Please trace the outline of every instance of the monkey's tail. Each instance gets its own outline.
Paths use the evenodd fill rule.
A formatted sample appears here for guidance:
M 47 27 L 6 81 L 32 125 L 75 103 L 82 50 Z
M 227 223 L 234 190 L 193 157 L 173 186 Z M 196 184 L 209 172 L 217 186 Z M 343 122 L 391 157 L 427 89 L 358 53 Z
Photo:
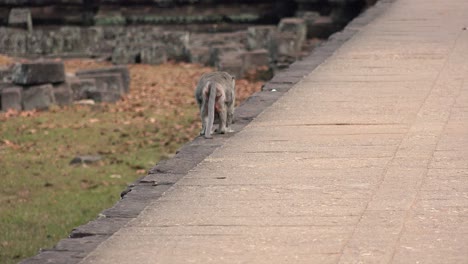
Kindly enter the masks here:
M 214 122 L 215 109 L 216 95 L 216 84 L 214 83 L 208 82 L 209 89 L 208 108 L 208 118 L 206 126 L 205 135 L 206 138 L 211 138 L 212 129 Z

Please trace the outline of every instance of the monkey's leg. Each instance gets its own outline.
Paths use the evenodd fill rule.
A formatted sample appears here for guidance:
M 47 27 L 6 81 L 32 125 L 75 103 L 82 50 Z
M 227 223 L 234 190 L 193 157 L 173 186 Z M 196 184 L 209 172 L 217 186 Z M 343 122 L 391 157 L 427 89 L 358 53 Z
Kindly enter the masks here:
M 217 131 L 217 133 L 224 134 L 227 132 L 226 126 L 227 118 L 227 108 L 225 103 L 223 102 L 222 101 L 219 105 L 219 127 Z
M 227 108 L 227 111 L 226 132 L 230 133 L 235 131 L 231 128 L 231 127 L 233 119 L 234 109 L 234 104 L 230 104 Z
M 200 135 L 205 135 L 206 131 L 206 126 L 208 114 L 207 107 L 205 100 L 203 100 L 200 107 L 200 117 L 202 124 L 202 128 L 200 132 Z

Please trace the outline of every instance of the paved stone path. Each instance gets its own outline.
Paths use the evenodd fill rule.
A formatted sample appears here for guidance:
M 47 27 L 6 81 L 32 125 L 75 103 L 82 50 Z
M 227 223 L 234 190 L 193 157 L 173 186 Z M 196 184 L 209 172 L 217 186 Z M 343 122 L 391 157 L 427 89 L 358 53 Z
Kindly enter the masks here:
M 468 29 L 468 0 L 398 0 L 381 16 L 358 33 L 325 62 L 312 72 L 243 130 L 231 138 L 159 199 L 146 208 L 141 214 L 93 251 L 82 263 L 379 263 L 468 263 Z

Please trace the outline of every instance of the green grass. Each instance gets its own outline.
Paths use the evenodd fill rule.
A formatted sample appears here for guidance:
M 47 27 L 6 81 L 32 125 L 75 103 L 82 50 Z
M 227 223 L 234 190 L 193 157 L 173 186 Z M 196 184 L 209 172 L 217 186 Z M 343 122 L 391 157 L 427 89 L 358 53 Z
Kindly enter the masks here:
M 68 235 L 73 228 L 95 218 L 100 211 L 113 205 L 119 198 L 120 192 L 130 183 L 143 174 L 161 159 L 170 155 L 184 142 L 194 136 L 189 131 L 195 122 L 195 109 L 188 107 L 194 118 L 180 117 L 172 115 L 164 116 L 154 116 L 149 111 L 139 113 L 135 118 L 133 113 L 123 112 L 95 111 L 88 107 L 76 107 L 74 108 L 42 113 L 32 117 L 15 117 L 0 121 L 0 177 L 2 184 L 0 192 L 0 263 L 15 263 L 24 258 L 36 254 L 39 248 L 49 248 Z M 75 155 L 102 155 L 103 160 L 91 165 L 69 165 Z M 184 129 L 173 129 L 171 124 L 177 124 Z

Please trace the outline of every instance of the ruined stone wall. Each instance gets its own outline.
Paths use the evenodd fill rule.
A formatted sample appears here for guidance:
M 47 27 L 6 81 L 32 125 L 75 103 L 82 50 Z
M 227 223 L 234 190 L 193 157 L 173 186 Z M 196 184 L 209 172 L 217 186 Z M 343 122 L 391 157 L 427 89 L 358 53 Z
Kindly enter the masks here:
M 260 31 L 254 27 L 268 25 L 277 28 L 279 20 L 286 16 L 294 16 L 303 19 L 306 26 L 307 38 L 325 38 L 340 28 L 372 0 L 331 0 L 327 1 L 309 0 L 284 1 L 252 0 L 223 1 L 215 0 L 108 0 L 94 1 L 80 0 L 0 0 L 0 12 L 5 21 L 0 21 L 0 41 L 0 53 L 18 56 L 90 56 L 109 57 L 116 63 L 128 63 L 137 62 L 157 64 L 169 60 L 181 60 L 213 65 L 219 49 L 215 46 L 230 44 L 241 50 L 255 50 L 250 44 L 255 34 L 264 34 L 264 41 L 269 41 L 269 45 L 261 45 L 257 48 L 267 49 L 275 60 L 275 46 L 282 50 L 280 41 L 286 36 L 280 36 L 272 29 Z
M 266 79 L 275 71 L 304 56 L 329 35 L 339 30 L 373 0 L 256 0 L 235 0 L 231 1 L 211 0 L 102 0 L 98 1 L 84 0 L 0 0 L 0 53 L 21 57 L 41 58 L 46 57 L 95 57 L 106 58 L 116 64 L 143 63 L 150 64 L 160 64 L 169 60 L 190 62 L 213 66 L 237 77 L 242 77 L 254 71 L 259 71 Z M 108 99 L 105 95 L 101 101 L 113 101 L 112 94 Z M 25 87 L 15 91 L 27 91 Z
M 58 105 L 62 106 L 74 103 L 82 103 L 93 104 L 96 102 L 113 102 L 117 101 L 126 93 L 128 93 L 130 85 L 130 75 L 127 66 L 117 66 L 91 70 L 87 70 L 79 71 L 73 74 L 66 75 L 63 62 L 58 60 L 36 60 L 34 61 L 22 61 L 8 67 L 0 68 L 0 111 L 6 111 L 12 109 L 17 111 L 26 110 L 46 110 L 52 105 Z
M 346 6 L 346 10 L 360 9 L 364 6 L 371 4 L 376 0 L 234 0 L 230 1 L 214 0 L 0 0 L 0 25 L 5 26 L 9 24 L 9 17 L 13 9 L 28 9 L 31 15 L 31 19 L 34 25 L 78 25 L 82 26 L 103 25 L 138 25 L 147 24 L 156 25 L 179 24 L 193 24 L 226 23 L 230 24 L 245 23 L 277 24 L 281 18 L 293 15 L 297 12 L 314 10 L 319 12 L 323 15 L 327 15 Z M 339 16 L 348 15 L 342 12 Z

